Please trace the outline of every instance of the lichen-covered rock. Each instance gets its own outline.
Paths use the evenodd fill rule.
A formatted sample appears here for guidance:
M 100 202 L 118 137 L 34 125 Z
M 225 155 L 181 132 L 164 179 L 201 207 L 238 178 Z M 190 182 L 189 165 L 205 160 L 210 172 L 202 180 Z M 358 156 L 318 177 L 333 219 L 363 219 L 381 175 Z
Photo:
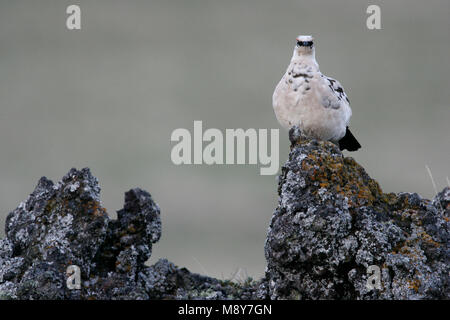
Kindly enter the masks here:
M 118 219 L 110 222 L 105 240 L 95 259 L 96 268 L 98 272 L 107 272 L 116 271 L 122 273 L 128 273 L 134 278 L 151 255 L 152 249 L 152 243 L 159 241 L 161 234 L 160 208 L 152 199 L 150 194 L 143 190 L 136 188 L 125 193 L 125 204 L 123 209 L 118 212 Z
M 82 288 L 80 299 L 97 300 L 147 300 L 149 297 L 143 286 L 138 282 L 127 274 L 115 272 L 111 272 L 101 275 L 92 275 L 89 280 L 85 281 Z
M 149 267 L 144 264 L 152 254 L 152 244 L 160 240 L 161 232 L 160 210 L 149 193 L 138 188 L 126 192 L 124 208 L 118 212 L 118 220 L 111 220 L 100 202 L 100 190 L 97 180 L 87 168 L 80 171 L 73 169 L 56 184 L 45 178 L 41 178 L 33 193 L 16 209 L 8 215 L 6 223 L 6 239 L 0 239 L 0 299 L 99 299 L 182 299 L 251 299 L 256 284 L 250 281 L 243 285 L 190 273 L 187 269 L 177 267 L 166 260 L 161 260 Z M 68 276 L 67 268 L 73 265 L 79 266 L 81 275 L 80 289 L 69 289 L 67 285 Z
M 148 297 L 144 290 L 138 291 L 136 284 L 137 272 L 143 268 L 146 260 L 151 256 L 151 245 L 159 239 L 161 232 L 159 208 L 148 193 L 140 189 L 133 189 L 126 193 L 124 209 L 118 211 L 118 220 L 111 220 L 100 202 L 100 189 L 97 180 L 87 168 L 80 171 L 73 169 L 56 184 L 45 178 L 41 178 L 33 193 L 12 212 L 6 218 L 6 238 L 0 241 L 0 297 L 6 297 L 22 299 L 71 299 L 96 298 L 103 299 Z M 80 267 L 82 290 L 69 290 L 66 283 L 67 279 L 66 270 L 71 264 Z
M 6 239 L 0 239 L 0 299 L 264 299 L 449 299 L 450 248 L 449 239 L 450 188 L 446 188 L 431 201 L 411 193 L 387 194 L 382 192 L 377 182 L 369 177 L 365 170 L 351 158 L 345 158 L 333 143 L 306 139 L 295 127 L 290 133 L 291 152 L 279 178 L 279 204 L 272 217 L 265 245 L 267 264 L 265 277 L 259 281 L 248 280 L 242 283 L 220 280 L 190 272 L 164 259 L 151 266 L 144 265 L 152 254 L 152 245 L 158 241 L 161 235 L 160 209 L 148 192 L 137 188 L 126 192 L 124 208 L 119 211 L 117 220 L 110 219 L 100 202 L 100 190 L 97 179 L 86 168 L 80 171 L 73 169 L 56 184 L 42 177 L 33 193 L 6 218 Z M 69 289 L 67 268 L 74 265 L 80 268 L 80 289 Z M 368 288 L 368 268 L 379 267 L 382 288 Z
M 369 177 L 365 170 L 351 158 L 345 158 L 334 143 L 306 139 L 296 127 L 290 130 L 291 150 L 287 163 L 283 166 L 279 181 L 279 202 L 271 221 L 265 247 L 265 253 L 268 265 L 266 273 L 267 297 L 276 299 L 450 299 L 449 282 L 450 263 L 449 236 L 449 208 L 450 188 L 446 188 L 432 202 L 414 194 L 405 193 L 395 194 L 386 194 L 382 192 L 377 182 Z M 379 266 L 382 287 L 378 289 L 367 288 L 369 266 Z
M 83 277 L 89 277 L 91 270 L 91 260 L 95 255 L 106 233 L 109 218 L 100 204 L 98 181 L 87 168 L 80 171 L 73 169 L 56 184 L 44 177 L 40 179 L 33 193 L 12 212 L 7 216 L 5 228 L 7 237 L 2 243 L 7 243 L 9 259 L 0 258 L 0 269 L 3 275 L 0 280 L 17 283 L 16 295 L 20 298 L 31 298 L 52 299 L 65 297 L 65 280 L 63 276 L 69 265 L 76 265 L 80 267 Z
M 152 299 L 207 299 L 211 300 L 224 299 L 255 299 L 255 289 L 257 284 L 249 279 L 247 282 L 239 285 L 230 281 L 222 281 L 209 277 L 191 273 L 185 268 L 178 268 L 172 263 L 165 259 L 160 259 L 157 263 L 152 266 L 148 267 L 139 274 L 140 281 L 144 286 Z

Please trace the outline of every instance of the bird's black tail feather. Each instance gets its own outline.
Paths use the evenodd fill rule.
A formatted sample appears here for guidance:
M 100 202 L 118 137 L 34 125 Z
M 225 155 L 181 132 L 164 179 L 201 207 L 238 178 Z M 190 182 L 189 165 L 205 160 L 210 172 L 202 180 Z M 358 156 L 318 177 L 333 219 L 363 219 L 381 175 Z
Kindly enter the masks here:
M 338 141 L 340 150 L 344 150 L 346 149 L 349 151 L 355 151 L 362 147 L 361 146 L 351 132 L 347 126 L 345 135 L 339 142 Z

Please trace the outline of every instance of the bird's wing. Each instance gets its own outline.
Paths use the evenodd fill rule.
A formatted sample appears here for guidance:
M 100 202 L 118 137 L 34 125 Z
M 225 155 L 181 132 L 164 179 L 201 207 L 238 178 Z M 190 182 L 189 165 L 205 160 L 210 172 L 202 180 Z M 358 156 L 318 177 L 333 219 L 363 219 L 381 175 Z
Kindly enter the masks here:
M 349 104 L 349 100 L 341 84 L 336 80 L 327 76 L 321 75 L 321 80 L 322 84 L 320 87 L 320 92 L 322 99 L 322 104 L 325 108 L 329 108 L 338 109 L 340 108 L 342 104 Z

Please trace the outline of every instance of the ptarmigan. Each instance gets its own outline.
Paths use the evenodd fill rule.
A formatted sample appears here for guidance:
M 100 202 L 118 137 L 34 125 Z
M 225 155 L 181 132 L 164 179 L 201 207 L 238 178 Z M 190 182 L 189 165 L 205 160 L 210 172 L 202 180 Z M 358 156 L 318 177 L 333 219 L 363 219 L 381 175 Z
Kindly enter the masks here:
M 357 151 L 361 146 L 348 128 L 349 121 L 352 114 L 348 99 L 342 87 L 338 81 L 322 74 L 315 58 L 315 50 L 312 36 L 298 36 L 292 58 L 286 72 L 278 84 L 273 95 L 273 107 L 277 118 L 281 125 L 288 129 L 296 124 L 305 135 L 322 140 L 328 140 L 338 144 L 341 150 Z

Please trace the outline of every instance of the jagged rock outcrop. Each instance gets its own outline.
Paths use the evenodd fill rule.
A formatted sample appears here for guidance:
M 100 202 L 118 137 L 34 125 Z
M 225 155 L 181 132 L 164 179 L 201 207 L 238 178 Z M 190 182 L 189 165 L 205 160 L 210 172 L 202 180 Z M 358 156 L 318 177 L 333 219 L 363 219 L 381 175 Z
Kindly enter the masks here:
M 100 202 L 100 190 L 97 180 L 87 168 L 80 171 L 73 169 L 56 184 L 45 178 L 41 178 L 33 193 L 12 212 L 6 218 L 6 238 L 0 241 L 0 299 L 161 299 L 232 299 L 243 299 L 252 297 L 253 289 L 250 285 L 246 287 L 191 273 L 186 269 L 181 269 L 163 258 L 151 267 L 144 264 L 151 255 L 152 244 L 158 241 L 161 235 L 160 209 L 147 192 L 137 188 L 126 192 L 124 208 L 118 212 L 118 220 L 111 220 Z M 81 289 L 68 289 L 66 269 L 72 265 L 80 267 Z
M 56 184 L 42 177 L 33 193 L 6 218 L 6 238 L 0 241 L 0 299 L 273 299 L 449 299 L 450 248 L 449 239 L 450 188 L 446 188 L 431 201 L 413 193 L 385 194 L 364 169 L 351 158 L 345 158 L 333 143 L 307 139 L 295 128 L 290 131 L 291 152 L 279 178 L 279 203 L 271 220 L 265 246 L 267 265 L 265 277 L 257 282 L 251 280 L 238 284 L 192 273 L 162 258 L 152 266 L 144 265 L 152 253 L 152 245 L 158 241 L 161 235 L 160 209 L 148 192 L 137 188 L 126 192 L 124 208 L 118 212 L 117 220 L 110 219 L 100 201 L 100 190 L 97 179 L 86 168 L 80 171 L 73 169 Z M 82 273 L 80 290 L 67 288 L 67 267 L 77 265 Z M 368 288 L 368 266 L 377 266 L 380 271 L 381 288 Z
M 450 299 L 449 282 L 450 263 L 449 239 L 450 188 L 446 188 L 431 201 L 424 199 L 414 193 L 384 194 L 375 180 L 371 179 L 364 169 L 351 158 L 345 158 L 336 146 L 329 142 L 310 140 L 301 135 L 298 128 L 290 130 L 291 150 L 289 159 L 283 167 L 279 180 L 279 203 L 272 217 L 265 247 L 265 253 L 268 264 L 266 274 L 267 292 L 270 299 Z M 367 268 L 373 265 L 380 268 L 381 289 L 367 288 L 368 277 Z

